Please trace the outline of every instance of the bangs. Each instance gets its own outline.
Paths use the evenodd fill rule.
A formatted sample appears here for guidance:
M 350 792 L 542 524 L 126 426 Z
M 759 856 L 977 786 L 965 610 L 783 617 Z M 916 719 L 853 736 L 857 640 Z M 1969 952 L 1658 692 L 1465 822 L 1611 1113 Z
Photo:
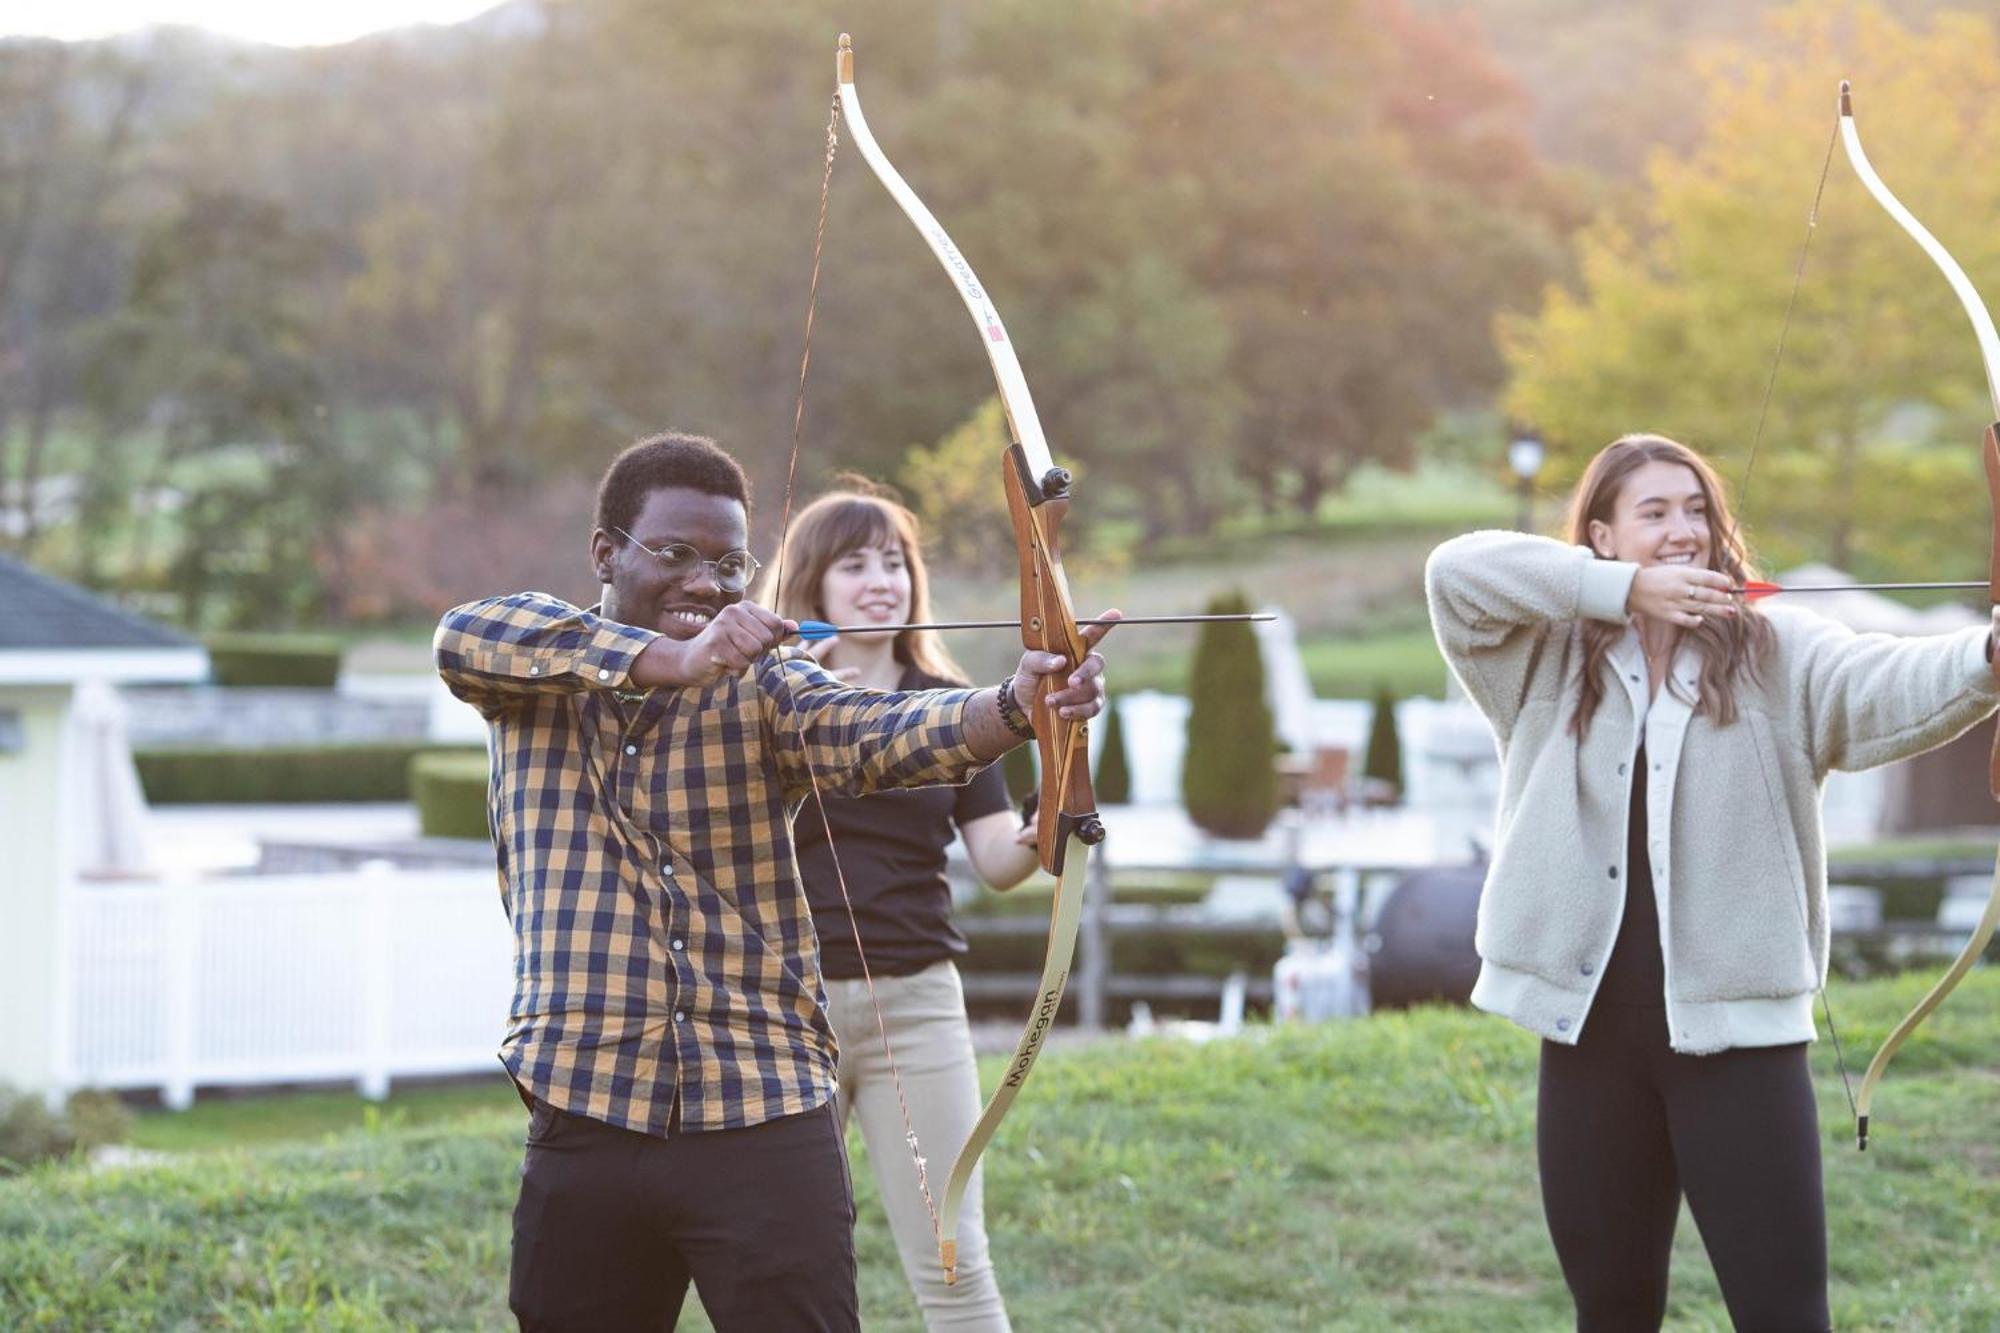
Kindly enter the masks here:
M 892 544 L 908 556 L 910 544 L 898 523 L 884 506 L 871 499 L 857 497 L 829 504 L 820 533 L 816 535 L 815 546 L 832 560 L 865 546 L 886 549 Z

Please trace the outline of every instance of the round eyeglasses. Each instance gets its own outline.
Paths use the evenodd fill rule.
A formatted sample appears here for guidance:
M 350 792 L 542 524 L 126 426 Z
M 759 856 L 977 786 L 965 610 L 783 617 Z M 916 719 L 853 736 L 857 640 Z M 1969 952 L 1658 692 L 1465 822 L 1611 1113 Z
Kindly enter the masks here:
M 746 590 L 760 568 L 760 564 L 747 550 L 733 550 L 714 560 L 704 558 L 696 548 L 686 543 L 674 542 L 658 549 L 650 548 L 622 528 L 613 528 L 622 536 L 655 558 L 666 576 L 682 582 L 705 566 L 720 589 L 737 594 Z

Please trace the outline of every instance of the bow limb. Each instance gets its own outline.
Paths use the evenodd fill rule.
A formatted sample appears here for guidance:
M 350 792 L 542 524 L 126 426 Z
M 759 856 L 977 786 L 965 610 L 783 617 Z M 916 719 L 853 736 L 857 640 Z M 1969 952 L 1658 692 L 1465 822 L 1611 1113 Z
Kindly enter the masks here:
M 1989 598 L 2000 607 L 2000 338 L 1991 315 L 1962 268 L 1937 239 L 1888 189 L 1865 156 L 1854 118 L 1849 84 L 1841 84 L 1839 129 L 1849 162 L 1871 195 L 1912 238 L 1939 269 L 1959 299 L 1971 321 L 1978 343 L 1996 424 L 1988 425 L 1983 439 L 1983 458 L 1994 528 L 1989 570 Z M 1984 953 L 2000 922 L 2000 858 L 1996 858 L 1993 889 L 1978 925 L 1948 969 L 1883 1042 L 1868 1067 L 1855 1097 L 1858 1148 L 1867 1148 L 1871 1095 L 1898 1048 L 1953 990 Z M 1989 767 L 1989 789 L 2000 801 L 2000 729 L 1996 731 Z
M 855 86 L 851 39 L 842 33 L 837 54 L 838 98 L 852 144 L 918 231 L 950 278 L 982 336 L 1012 438 L 1004 464 L 1004 481 L 1019 554 L 1023 643 L 1026 648 L 1059 653 L 1075 666 L 1088 650 L 1077 628 L 1060 557 L 1059 528 L 1069 504 L 1071 475 L 1053 463 L 1016 353 L 994 303 L 949 235 L 888 159 L 869 129 Z M 1033 1066 L 1059 1010 L 1080 923 L 1089 848 L 1103 839 L 1087 762 L 1087 727 L 1046 707 L 1046 696 L 1058 687 L 1055 678 L 1042 677 L 1033 714 L 1042 769 L 1037 859 L 1057 881 L 1047 948 L 1034 1008 L 1004 1076 L 953 1164 L 939 1215 L 940 1256 L 947 1282 L 955 1281 L 957 1218 L 975 1166 Z

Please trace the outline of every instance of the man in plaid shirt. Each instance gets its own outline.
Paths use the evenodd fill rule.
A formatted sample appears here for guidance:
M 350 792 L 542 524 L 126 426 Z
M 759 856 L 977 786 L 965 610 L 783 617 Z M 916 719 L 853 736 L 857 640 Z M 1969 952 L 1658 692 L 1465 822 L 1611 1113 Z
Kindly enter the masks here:
M 824 1011 L 816 941 L 790 843 L 790 818 L 813 788 L 845 796 L 898 787 L 961 783 L 1028 735 L 1036 676 L 1070 673 L 1050 702 L 1068 716 L 1093 717 L 1103 705 L 1102 662 L 1030 652 L 999 689 L 886 693 L 843 685 L 799 647 L 780 647 L 798 626 L 743 598 L 758 564 L 748 553 L 749 489 L 740 466 L 709 440 L 667 434 L 636 443 L 614 461 L 601 483 L 589 553 L 603 596 L 587 611 L 540 592 L 493 598 L 447 612 L 434 639 L 437 666 L 448 686 L 489 720 L 493 771 L 488 805 L 505 905 L 514 929 L 516 988 L 501 1058 L 531 1111 L 515 1225 L 509 1302 L 524 1331 L 672 1328 L 691 1280 L 717 1330 L 858 1329 L 851 1188 L 833 1102 L 837 1050 Z

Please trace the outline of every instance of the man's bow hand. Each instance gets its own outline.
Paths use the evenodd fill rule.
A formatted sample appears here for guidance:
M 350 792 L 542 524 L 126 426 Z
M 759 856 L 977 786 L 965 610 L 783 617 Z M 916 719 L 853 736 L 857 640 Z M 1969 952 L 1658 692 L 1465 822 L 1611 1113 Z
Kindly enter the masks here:
M 1031 719 L 1035 718 L 1036 694 L 1040 677 L 1058 678 L 1062 686 L 1047 696 L 1047 707 L 1055 709 L 1064 720 L 1087 720 L 1101 713 L 1106 696 L 1103 658 L 1093 650 L 1114 626 L 1108 623 L 1080 626 L 1078 632 L 1087 651 L 1081 663 L 1073 664 L 1061 655 L 1031 649 L 1023 654 L 1012 684 L 1016 700 Z M 1123 614 L 1115 609 L 1103 612 L 1102 620 L 1115 622 Z

